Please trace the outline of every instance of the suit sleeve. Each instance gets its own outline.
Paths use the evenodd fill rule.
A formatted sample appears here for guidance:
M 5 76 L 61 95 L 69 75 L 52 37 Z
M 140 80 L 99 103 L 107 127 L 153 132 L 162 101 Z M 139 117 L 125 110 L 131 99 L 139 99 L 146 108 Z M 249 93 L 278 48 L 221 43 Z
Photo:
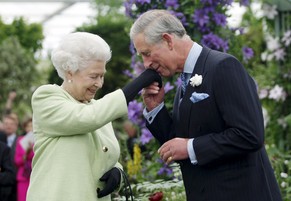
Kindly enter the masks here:
M 161 145 L 167 141 L 173 138 L 174 134 L 173 124 L 173 121 L 167 110 L 165 105 L 157 115 L 152 123 L 150 125 L 147 121 L 146 125 L 147 127 L 153 135 L 158 141 Z
M 213 78 L 212 87 L 215 101 L 223 123 L 224 131 L 217 133 L 211 133 L 195 138 L 193 145 L 199 165 L 204 165 L 213 162 L 226 160 L 230 158 L 236 158 L 258 150 L 263 146 L 264 136 L 263 118 L 261 108 L 257 94 L 256 87 L 254 81 L 247 73 L 242 65 L 235 58 L 229 57 L 218 64 Z

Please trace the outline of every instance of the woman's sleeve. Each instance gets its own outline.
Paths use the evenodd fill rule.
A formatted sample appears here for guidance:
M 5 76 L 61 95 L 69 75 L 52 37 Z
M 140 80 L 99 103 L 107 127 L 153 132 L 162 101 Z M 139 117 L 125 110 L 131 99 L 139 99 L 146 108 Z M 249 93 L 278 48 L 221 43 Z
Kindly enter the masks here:
M 102 98 L 97 100 L 92 99 L 90 104 L 81 103 L 74 100 L 63 92 L 59 87 L 46 85 L 36 90 L 32 97 L 32 104 L 34 124 L 38 126 L 37 130 L 44 130 L 46 134 L 50 135 L 53 137 L 73 135 L 81 134 L 91 132 L 118 118 L 122 117 L 123 115 L 127 114 L 127 104 L 123 93 L 120 89 L 108 94 Z

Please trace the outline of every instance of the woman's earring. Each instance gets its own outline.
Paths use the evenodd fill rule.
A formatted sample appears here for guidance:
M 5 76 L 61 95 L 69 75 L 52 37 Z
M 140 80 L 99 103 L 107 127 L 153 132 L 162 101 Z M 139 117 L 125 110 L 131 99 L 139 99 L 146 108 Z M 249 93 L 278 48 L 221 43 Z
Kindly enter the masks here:
M 69 79 L 68 82 L 69 83 L 71 83 L 73 81 Z

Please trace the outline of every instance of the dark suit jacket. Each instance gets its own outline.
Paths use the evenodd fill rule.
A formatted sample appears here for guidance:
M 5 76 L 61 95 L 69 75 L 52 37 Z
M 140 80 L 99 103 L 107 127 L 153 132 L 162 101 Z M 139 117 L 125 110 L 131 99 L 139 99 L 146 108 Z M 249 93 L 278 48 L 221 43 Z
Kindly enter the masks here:
M 10 149 L 5 143 L 1 142 L 0 143 L 0 169 L 1 167 L 0 176 L 0 200 L 3 201 L 11 201 L 12 189 L 16 182 L 15 173 L 15 171 L 12 165 L 12 163 L 10 155 Z
M 180 163 L 182 173 L 188 201 L 282 201 L 278 185 L 276 180 L 264 146 L 264 133 L 263 118 L 261 108 L 257 94 L 255 83 L 237 59 L 230 55 L 216 51 L 204 47 L 198 59 L 192 76 L 196 74 L 203 76 L 202 85 L 194 87 L 188 84 L 184 97 L 181 101 L 180 90 L 177 91 L 174 103 L 173 116 L 171 116 L 165 107 L 159 112 L 152 124 L 147 124 L 148 128 L 161 144 L 174 137 L 191 138 L 195 138 L 193 142 L 193 147 L 198 161 L 198 165 L 191 164 L 190 160 L 176 161 Z M 192 103 L 189 98 L 193 92 L 202 93 L 207 93 L 209 97 L 199 102 Z

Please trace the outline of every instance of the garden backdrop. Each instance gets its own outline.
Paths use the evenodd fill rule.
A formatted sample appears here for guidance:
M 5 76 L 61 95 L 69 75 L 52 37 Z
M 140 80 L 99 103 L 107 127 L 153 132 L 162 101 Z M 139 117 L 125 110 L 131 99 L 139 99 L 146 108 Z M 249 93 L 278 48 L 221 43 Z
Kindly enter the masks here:
M 237 57 L 257 83 L 258 92 L 262 105 L 265 123 L 265 144 L 275 172 L 283 197 L 285 201 L 291 200 L 291 157 L 290 153 L 291 135 L 291 0 L 161 0 L 157 1 L 145 0 L 95 0 L 96 16 L 95 20 L 76 29 L 76 31 L 85 31 L 98 34 L 108 42 L 112 49 L 113 57 L 108 64 L 104 87 L 98 92 L 96 99 L 120 87 L 138 75 L 144 68 L 131 43 L 128 36 L 130 27 L 134 20 L 142 13 L 150 9 L 159 8 L 169 10 L 181 20 L 192 39 L 201 44 L 217 50 L 229 53 Z M 114 127 L 121 146 L 121 156 L 120 160 L 129 179 L 135 200 L 162 200 L 181 201 L 186 200 L 178 164 L 173 163 L 168 166 L 161 161 L 157 153 L 159 146 L 145 126 L 145 121 L 142 116 L 143 104 L 140 96 L 128 104 L 128 117 L 114 122 Z M 49 59 L 39 58 L 39 52 L 42 48 L 43 34 L 42 24 L 30 24 L 21 18 L 17 18 L 10 24 L 5 23 L 0 19 L 0 108 L 3 109 L 9 93 L 12 89 L 16 89 L 18 94 L 12 109 L 23 119 L 31 114 L 30 99 L 33 92 L 39 85 L 49 83 L 61 83 Z M 131 156 L 126 146 L 127 134 L 123 127 L 123 122 L 127 119 L 131 121 L 136 129 L 138 136 L 133 149 L 133 156 Z M 177 76 L 170 79 L 163 79 L 166 92 L 166 104 L 168 108 L 172 108 L 172 102 L 176 87 L 182 83 Z M 229 15 L 233 3 L 238 3 L 245 11 L 240 24 L 234 27 L 228 23 Z M 113 200 L 125 200 L 125 190 L 113 196 Z

